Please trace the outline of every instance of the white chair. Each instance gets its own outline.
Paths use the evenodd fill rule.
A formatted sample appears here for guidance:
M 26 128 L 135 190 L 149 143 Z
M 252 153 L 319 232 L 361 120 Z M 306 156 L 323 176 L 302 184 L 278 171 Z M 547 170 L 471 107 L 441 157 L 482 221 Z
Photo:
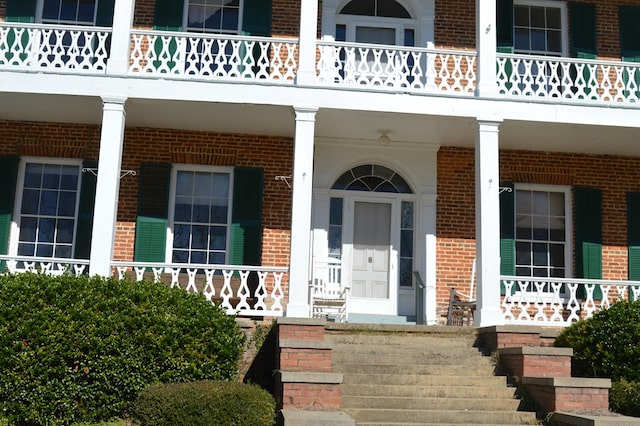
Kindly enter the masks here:
M 473 259 L 472 270 L 470 280 L 470 289 L 468 295 L 461 292 L 452 287 L 450 290 L 450 295 L 449 308 L 447 318 L 447 325 L 466 325 L 471 325 L 476 308 L 475 288 L 476 264 L 476 259 Z
M 310 284 L 310 302 L 311 316 L 315 318 L 324 318 L 330 321 L 341 322 L 347 322 L 347 303 L 349 287 L 343 284 L 341 278 L 341 262 L 339 259 L 331 258 L 323 262 L 316 262 L 314 266 L 314 277 Z

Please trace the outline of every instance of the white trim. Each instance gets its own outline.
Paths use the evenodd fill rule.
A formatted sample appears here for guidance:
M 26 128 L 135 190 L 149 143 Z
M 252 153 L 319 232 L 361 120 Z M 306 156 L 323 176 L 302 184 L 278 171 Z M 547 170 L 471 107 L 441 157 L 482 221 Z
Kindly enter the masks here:
M 174 221 L 176 193 L 177 175 L 179 171 L 194 172 L 219 173 L 229 175 L 229 189 L 227 219 L 227 229 L 225 255 L 225 264 L 229 264 L 229 254 L 231 246 L 231 228 L 233 204 L 234 176 L 234 167 L 226 166 L 195 165 L 189 164 L 172 164 L 170 181 L 167 231 L 165 255 L 165 259 L 169 262 L 173 263 L 173 255 Z
M 82 187 L 82 160 L 78 159 L 74 159 L 50 157 L 20 157 L 19 162 L 17 175 L 16 190 L 14 199 L 13 218 L 11 224 L 8 250 L 8 254 L 12 256 L 16 256 L 19 242 L 21 219 L 21 212 L 26 166 L 27 163 L 32 163 L 45 165 L 49 164 L 54 165 L 69 165 L 78 167 L 78 185 L 76 195 L 76 199 L 73 234 L 71 248 L 71 258 L 74 255 L 78 220 L 78 212 Z

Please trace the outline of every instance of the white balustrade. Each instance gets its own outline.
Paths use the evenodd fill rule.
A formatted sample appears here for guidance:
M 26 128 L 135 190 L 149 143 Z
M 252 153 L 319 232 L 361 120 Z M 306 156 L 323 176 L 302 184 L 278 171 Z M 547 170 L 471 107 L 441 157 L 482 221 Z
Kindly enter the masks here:
M 40 257 L 18 256 L 0 255 L 0 262 L 5 262 L 7 270 L 11 273 L 29 272 L 40 273 L 55 276 L 66 274 L 70 274 L 78 276 L 87 272 L 89 267 L 89 260 L 61 258 L 48 258 Z
M 47 71 L 101 74 L 105 74 L 109 50 L 111 29 L 107 28 L 15 23 L 1 22 L 0 27 L 0 69 L 8 69 L 32 71 Z
M 145 279 L 164 283 L 173 288 L 179 288 L 189 292 L 202 294 L 209 301 L 224 308 L 228 314 L 244 316 L 282 316 L 284 312 L 283 304 L 284 300 L 283 280 L 288 271 L 287 267 L 271 267 L 189 264 L 173 264 L 138 262 L 113 261 L 112 266 L 118 278 L 123 279 L 133 278 L 138 281 Z
M 322 41 L 318 43 L 319 54 L 318 69 L 318 83 L 324 85 L 345 85 L 362 87 L 385 88 L 407 91 L 438 93 L 445 93 L 451 95 L 474 95 L 476 80 L 476 52 L 380 45 Z
M 256 79 L 286 83 L 292 83 L 297 69 L 297 40 L 259 37 L 150 31 L 133 30 L 131 36 L 131 61 L 129 74 L 182 78 L 215 79 Z
M 505 290 L 501 305 L 506 324 L 525 324 L 566 326 L 581 319 L 588 318 L 601 309 L 607 309 L 615 300 L 637 300 L 640 296 L 640 281 L 617 281 L 578 279 L 502 276 L 501 280 Z
M 499 93 L 510 96 L 529 96 L 547 98 L 552 98 L 556 101 L 568 100 L 636 103 L 640 100 L 640 64 L 633 63 L 582 59 L 545 57 L 541 56 L 497 54 L 498 69 L 497 73 Z

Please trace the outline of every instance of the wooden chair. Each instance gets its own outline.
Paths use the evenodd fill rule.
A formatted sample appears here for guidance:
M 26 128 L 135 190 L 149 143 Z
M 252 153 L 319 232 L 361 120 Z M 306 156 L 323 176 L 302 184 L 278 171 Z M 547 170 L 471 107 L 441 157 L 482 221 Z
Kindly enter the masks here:
M 311 316 L 315 318 L 324 318 L 330 321 L 341 322 L 347 322 L 347 301 L 350 288 L 343 283 L 341 279 L 341 261 L 338 259 L 331 258 L 323 262 L 315 262 L 315 268 L 316 274 L 310 284 L 310 302 Z
M 470 282 L 470 290 L 468 295 L 465 294 L 453 288 L 450 289 L 450 298 L 447 319 L 447 325 L 471 325 L 476 308 L 476 302 L 474 290 L 476 271 L 476 259 L 473 260 Z

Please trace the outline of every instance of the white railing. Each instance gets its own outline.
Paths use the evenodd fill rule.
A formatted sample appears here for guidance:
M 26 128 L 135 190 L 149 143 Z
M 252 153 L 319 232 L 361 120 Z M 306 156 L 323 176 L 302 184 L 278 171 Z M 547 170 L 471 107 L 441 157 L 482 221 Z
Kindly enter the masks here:
M 640 101 L 640 64 L 623 62 L 565 58 L 554 58 L 539 56 L 498 54 L 497 63 L 497 76 L 499 93 L 510 96 L 531 96 L 545 98 L 554 98 L 554 101 L 569 100 L 636 103 Z
M 288 271 L 287 267 L 271 267 L 189 264 L 177 264 L 113 261 L 112 266 L 119 279 L 133 279 L 139 281 L 145 279 L 164 283 L 173 288 L 180 288 L 188 292 L 201 294 L 209 301 L 224 308 L 228 314 L 246 316 L 282 316 L 284 311 L 283 303 L 284 299 L 283 280 Z
M 107 61 L 109 54 L 111 28 L 87 27 L 15 23 L 1 22 L 0 27 L 0 69 L 10 69 L 32 71 L 45 71 L 104 74 L 106 70 Z
M 640 281 L 614 281 L 579 279 L 539 278 L 507 276 L 502 276 L 501 280 L 505 289 L 505 295 L 502 299 L 501 306 L 506 324 L 526 324 L 566 326 L 581 319 L 590 317 L 599 310 L 608 308 L 613 301 L 628 299 L 636 300 L 640 299 Z
M 367 44 L 318 41 L 319 59 L 317 66 L 318 83 L 325 85 L 346 85 L 362 87 L 382 88 L 433 93 L 445 93 L 451 95 L 474 95 L 476 79 L 476 52 Z
M 164 77 L 214 79 L 254 79 L 283 82 L 293 82 L 297 68 L 297 58 L 298 40 L 227 35 L 202 34 L 133 30 L 131 34 L 131 53 L 129 73 Z
M 44 273 L 50 275 L 59 275 L 66 274 L 81 275 L 88 272 L 89 266 L 89 260 L 62 258 L 50 258 L 36 257 L 18 256 L 0 255 L 0 262 L 6 262 L 6 267 L 10 273 L 31 272 L 35 272 Z

